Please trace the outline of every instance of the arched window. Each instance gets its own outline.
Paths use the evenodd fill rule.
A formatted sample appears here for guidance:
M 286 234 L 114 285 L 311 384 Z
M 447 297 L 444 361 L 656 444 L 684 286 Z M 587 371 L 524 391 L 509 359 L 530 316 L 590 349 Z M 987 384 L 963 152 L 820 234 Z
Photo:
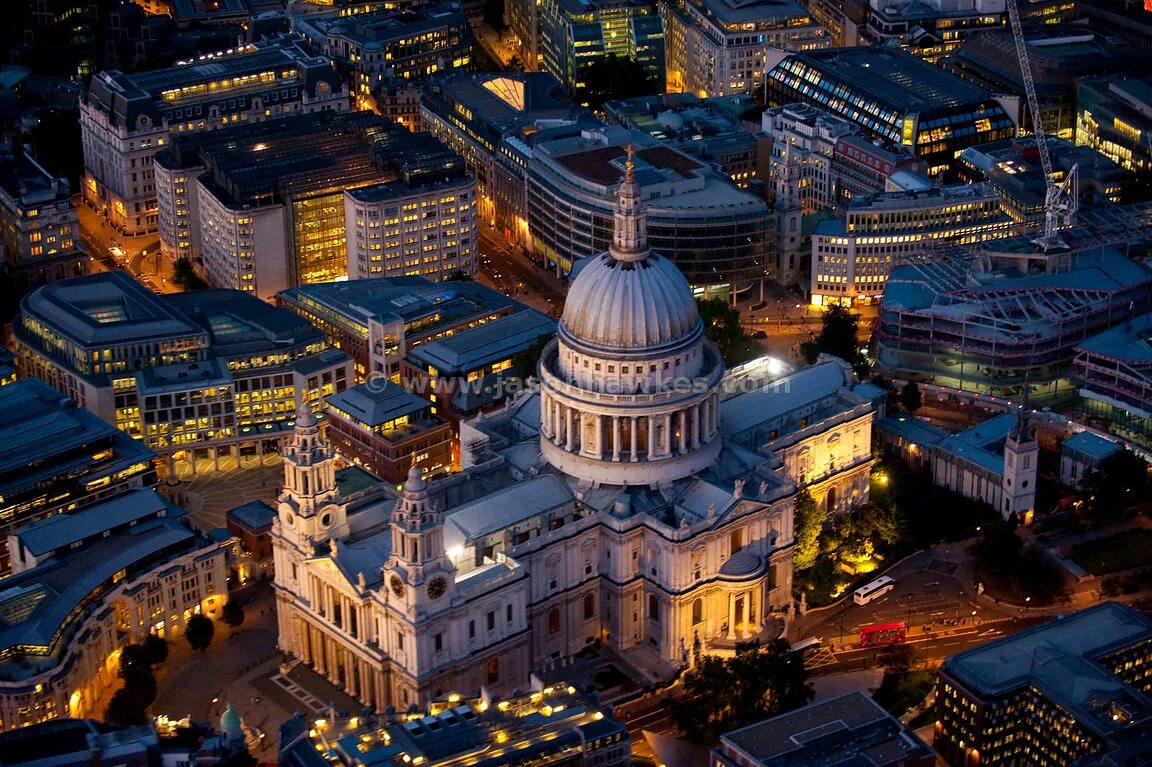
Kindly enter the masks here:
M 583 602 L 583 616 L 585 620 L 592 619 L 595 615 L 595 599 L 593 593 L 588 593 L 584 595 Z
M 498 657 L 491 657 L 487 664 L 487 683 L 492 684 L 499 681 L 499 661 Z
M 701 623 L 703 620 L 703 602 L 702 598 L 696 598 L 692 603 L 692 623 L 693 625 Z
M 549 611 L 548 618 L 548 628 L 549 634 L 557 634 L 560 630 L 560 612 L 559 608 L 553 608 Z

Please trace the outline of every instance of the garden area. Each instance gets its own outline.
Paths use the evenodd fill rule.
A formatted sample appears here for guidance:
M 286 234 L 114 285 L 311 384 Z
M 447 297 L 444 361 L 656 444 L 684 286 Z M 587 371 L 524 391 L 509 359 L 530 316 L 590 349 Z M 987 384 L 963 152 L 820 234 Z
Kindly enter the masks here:
M 968 550 L 974 560 L 976 576 L 988 595 L 1012 604 L 1038 606 L 1058 603 L 1067 600 L 1068 590 L 1064 569 L 1037 545 L 1024 542 L 1016 533 L 1014 525 L 1003 521 L 983 526 L 981 536 Z
M 1152 566 L 1152 530 L 1142 529 L 1129 530 L 1113 535 L 1081 544 L 1074 547 L 1070 558 L 1087 572 L 1097 576 L 1107 575 L 1134 569 Z

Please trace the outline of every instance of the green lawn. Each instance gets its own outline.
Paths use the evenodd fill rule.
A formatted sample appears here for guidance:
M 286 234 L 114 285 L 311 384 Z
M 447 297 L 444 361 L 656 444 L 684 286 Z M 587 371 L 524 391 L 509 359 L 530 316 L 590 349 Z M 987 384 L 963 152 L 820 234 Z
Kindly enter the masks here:
M 1087 572 L 1099 576 L 1152 565 L 1152 530 L 1136 529 L 1079 545 L 1074 548 L 1071 558 Z

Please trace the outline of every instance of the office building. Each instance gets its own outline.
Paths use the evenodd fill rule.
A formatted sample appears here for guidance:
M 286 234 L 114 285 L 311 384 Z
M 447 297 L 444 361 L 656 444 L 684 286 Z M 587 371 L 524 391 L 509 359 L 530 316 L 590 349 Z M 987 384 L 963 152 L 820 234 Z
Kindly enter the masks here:
M 10 153 L 0 154 L 0 241 L 5 269 L 18 295 L 22 295 L 37 286 L 53 280 L 86 274 L 89 269 L 89 257 L 80 247 L 77 212 L 71 200 L 71 193 L 67 179 L 54 177 L 30 156 L 24 146 L 12 145 Z
M 266 299 L 289 287 L 353 276 L 373 277 L 424 272 L 440 280 L 456 272 L 474 273 L 473 186 L 460 158 L 429 134 L 414 134 L 371 112 L 320 112 L 176 138 L 155 164 L 160 211 L 161 250 L 171 257 L 199 258 L 211 285 L 245 291 Z M 359 190 L 359 197 L 348 198 L 351 190 Z
M 525 376 L 516 363 L 521 356 L 532 353 L 554 334 L 556 327 L 555 319 L 533 309 L 527 309 L 413 348 L 400 362 L 400 376 L 402 385 L 437 404 L 437 413 L 451 421 L 456 429 L 460 420 L 496 406 L 525 386 Z
M 540 62 L 543 69 L 551 73 L 576 97 L 584 86 L 584 69 L 596 60 L 612 55 L 637 61 L 651 81 L 653 92 L 662 92 L 664 88 L 665 46 L 664 26 L 654 0 L 541 0 L 535 13 L 539 26 Z
M 270 534 L 272 522 L 276 514 L 276 510 L 263 501 L 255 500 L 228 510 L 225 516 L 225 524 L 227 531 L 237 538 L 239 546 L 239 554 L 233 556 L 231 564 L 234 568 L 241 585 L 256 579 L 270 579 L 272 575 L 273 560 Z
M 457 281 L 434 283 L 423 277 L 401 277 L 317 284 L 297 287 L 277 294 L 277 304 L 300 315 L 326 335 L 331 345 L 342 350 L 352 358 L 357 382 L 380 376 L 399 382 L 399 361 L 420 344 L 444 338 L 456 333 L 528 309 L 525 305 L 477 282 Z
M 216 55 L 204 56 L 169 68 L 132 74 L 112 70 L 97 73 L 80 102 L 81 126 L 85 166 L 82 188 L 84 202 L 104 216 L 120 233 L 134 235 L 157 231 L 158 221 L 153 159 L 176 136 L 297 113 L 348 109 L 348 93 L 328 60 L 308 54 L 294 38 L 285 38 Z
M 17 371 L 15 363 L 15 356 L 7 347 L 0 346 L 0 387 L 14 383 L 17 379 Z
M 429 483 L 414 469 L 398 492 L 390 485 L 343 499 L 331 480 L 334 457 L 310 417 L 298 420 L 296 438 L 284 449 L 285 485 L 273 531 L 280 647 L 376 710 L 419 708 L 447 693 L 502 695 L 529 688 L 530 673 L 557 676 L 570 658 L 598 641 L 626 657 L 643 654 L 644 668 L 668 679 L 695 654 L 730 651 L 738 641 L 777 636 L 778 619 L 791 601 L 792 506 L 797 487 L 779 467 L 780 457 L 726 443 L 726 430 L 738 428 L 725 415 L 722 359 L 704 333 L 690 286 L 671 261 L 648 249 L 645 204 L 630 161 L 619 189 L 611 249 L 590 261 L 574 278 L 556 335 L 538 361 L 539 391 L 528 391 L 507 407 L 462 424 L 469 468 Z M 799 421 L 811 383 L 805 370 L 792 383 Z M 841 438 L 838 429 L 823 436 L 824 445 Z
M 348 279 L 370 279 L 405 276 L 422 276 L 435 280 L 475 276 L 477 268 L 477 217 L 478 197 L 475 177 L 466 171 L 460 158 L 427 134 L 412 134 L 415 140 L 396 141 L 397 160 L 402 162 L 404 175 L 401 179 L 348 190 L 344 195 Z M 420 145 L 424 145 L 425 156 L 419 154 Z
M 1129 171 L 1144 171 L 1152 169 L 1152 107 L 1152 78 L 1114 77 L 1081 79 L 1076 85 L 1076 110 L 1075 143 L 1095 149 Z
M 1107 602 L 948 657 L 940 668 L 937 686 L 935 749 L 952 764 L 978 762 L 989 767 L 1026 763 L 1044 767 L 1085 763 L 1138 765 L 1147 761 L 1147 732 L 1152 723 L 1152 622 L 1138 611 L 1116 602 Z M 1127 752 L 1129 757 L 1145 756 L 1129 761 L 1116 758 Z
M 602 108 L 609 123 L 633 130 L 641 131 L 664 144 L 698 159 L 714 163 L 738 186 L 746 189 L 757 180 L 767 181 L 767 143 L 762 135 L 758 135 L 745 129 L 742 117 L 756 106 L 753 98 L 741 95 L 701 99 L 692 93 L 668 93 L 605 103 Z
M 860 34 L 870 43 L 884 45 L 898 44 L 906 50 L 937 64 L 968 40 L 990 30 L 1000 30 L 1008 25 L 1006 0 L 927 0 L 923 3 L 906 0 L 878 0 L 871 2 L 867 22 Z M 1030 27 L 1059 24 L 1077 18 L 1076 4 L 1070 0 L 1024 0 L 1018 4 L 1022 21 Z M 1009 48 L 1011 48 L 1011 38 L 1008 32 Z
M 342 460 L 361 467 L 388 484 L 400 485 L 415 466 L 430 478 L 450 472 L 460 463 L 455 456 L 454 430 L 450 422 L 438 414 L 439 408 L 429 400 L 383 378 L 377 378 L 335 395 L 328 400 L 327 438 Z
M 626 159 L 626 146 L 635 146 L 635 174 L 647 207 L 648 236 L 653 244 L 682 271 L 699 296 L 725 297 L 758 285 L 766 276 L 765 259 L 770 247 L 768 207 L 759 195 L 743 190 L 709 164 L 690 157 L 637 132 L 614 127 L 584 130 L 580 135 L 534 144 L 527 179 L 527 225 L 531 255 L 561 275 L 571 274 L 574 262 L 602 251 L 610 243 L 615 198 Z
M 937 486 L 944 487 L 963 497 L 989 505 L 1006 519 L 1014 519 L 1022 524 L 1030 524 L 1035 510 L 1036 481 L 1039 459 L 1039 444 L 1028 414 L 1008 411 L 954 435 L 924 420 L 911 416 L 893 416 L 878 420 L 877 429 L 881 440 L 887 448 L 911 465 L 928 470 Z
M 1152 448 L 1152 409 L 1148 406 L 1152 399 L 1152 348 L 1148 342 L 1152 330 L 1152 314 L 1137 313 L 1125 316 L 1115 327 L 1085 339 L 1076 345 L 1072 365 L 1071 378 L 1078 388 L 1078 407 L 1089 417 L 1091 423 L 1122 439 Z
M 868 304 L 878 301 L 883 294 L 889 274 L 894 266 L 923 252 L 925 246 L 934 247 L 948 243 L 975 244 L 1009 234 L 1013 222 L 1001 209 L 1000 195 L 990 183 L 977 183 L 925 188 L 909 192 L 888 192 L 851 198 L 842 214 L 820 222 L 812 236 L 811 303 L 815 306 Z
M 1046 185 L 1035 137 L 1004 140 L 966 148 L 959 156 L 960 173 L 969 181 L 987 181 L 999 194 L 1003 211 L 1016 222 L 1039 225 L 1044 221 Z M 1077 168 L 1076 188 L 1080 208 L 1085 209 L 1096 206 L 1120 203 L 1122 185 L 1129 174 L 1109 158 L 1088 147 L 1075 145 L 1070 141 L 1047 135 L 1046 139 L 1054 177 L 1058 183 L 1062 182 L 1073 167 Z
M 1112 458 L 1126 448 L 1118 442 L 1089 431 L 1082 431 L 1063 440 L 1060 445 L 1060 478 L 1062 485 L 1076 489 L 1089 472 L 1099 471 Z
M 1105 32 L 1124 36 L 1137 49 L 1146 50 L 1152 47 L 1152 13 L 1141 4 L 1130 0 L 1080 0 L 1076 4 L 1077 10 L 1093 27 Z
M 353 107 L 360 109 L 370 108 L 373 92 L 392 76 L 416 82 L 438 71 L 474 68 L 473 48 L 475 40 L 463 6 L 458 0 L 435 0 L 401 8 L 389 3 L 369 4 L 350 13 L 348 8 L 296 16 L 293 21 L 294 30 L 309 39 L 314 49 L 323 52 L 350 80 Z
M 810 705 L 724 734 L 711 752 L 710 767 L 792 767 L 803 764 L 841 764 L 859 760 L 875 767 L 934 767 L 937 757 L 932 749 L 866 694 L 854 692 Z
M 260 450 L 294 422 L 297 402 L 321 410 L 324 399 L 351 384 L 351 359 L 329 346 L 323 335 L 302 318 L 239 291 L 209 290 L 156 296 L 122 272 L 108 272 L 49 284 L 26 296 L 13 329 L 19 366 L 24 375 L 37 375 L 80 404 L 152 448 L 179 457 L 199 449 L 212 455 L 237 450 L 241 444 L 254 445 Z
M 36 764 L 45 767 L 110 767 L 121 764 L 127 767 L 149 767 L 159 756 L 157 732 L 151 725 L 117 726 L 90 719 L 61 719 L 0 731 L 0 752 L 7 754 L 5 764 L 14 767 L 29 767 Z
M 769 50 L 804 51 L 828 47 L 832 43 L 827 31 L 800 6 L 791 0 L 756 0 L 749 2 L 734 0 L 661 0 L 661 11 L 665 24 L 667 71 L 667 91 L 688 92 L 704 97 L 740 94 L 756 97 L 760 94 L 764 76 L 770 67 Z
M 422 126 L 462 156 L 477 180 L 480 203 L 479 214 L 483 220 L 511 234 L 518 231 L 517 216 L 523 221 L 523 168 L 513 168 L 509 180 L 502 182 L 497 169 L 498 155 L 505 140 L 518 139 L 545 128 L 573 124 L 597 124 L 590 113 L 567 100 L 562 86 L 554 76 L 546 72 L 508 73 L 450 73 L 430 79 L 423 89 L 420 104 Z
M 471 758 L 481 767 L 550 767 L 627 767 L 631 762 L 631 740 L 626 725 L 613 719 L 611 709 L 599 706 L 577 694 L 574 687 L 560 684 L 506 700 L 464 699 L 453 693 L 433 702 L 426 710 L 411 715 L 387 714 L 311 722 L 300 714 L 281 725 L 279 762 L 286 767 L 314 767 L 318 753 L 323 752 L 333 767 L 363 767 L 384 763 L 412 762 L 429 767 L 444 767 Z
M 1020 396 L 1027 380 L 1033 401 L 1070 395 L 1075 391 L 1066 376 L 1076 348 L 1087 338 L 1149 310 L 1152 293 L 1152 268 L 1129 258 L 1114 245 L 1100 244 L 1107 234 L 1103 228 L 1064 231 L 1070 249 L 1052 254 L 1039 253 L 1026 236 L 988 242 L 975 257 L 965 248 L 939 252 L 932 257 L 910 260 L 892 270 L 885 287 L 878 324 L 873 332 L 877 366 L 894 376 L 1010 398 Z
M 420 100 L 421 96 L 421 85 L 397 77 L 384 77 L 369 95 L 370 109 L 400 124 L 410 131 L 417 132 L 421 130 Z
M 1073 140 L 1076 124 L 1076 82 L 1082 78 L 1107 74 L 1113 77 L 1145 68 L 1129 43 L 1120 36 L 1103 34 L 1081 25 L 1029 27 L 1025 33 L 1029 60 L 1046 135 Z M 1032 133 L 1034 121 L 1027 109 L 1027 102 L 1014 37 L 1009 29 L 997 29 L 974 34 L 959 46 L 945 64 L 946 68 L 996 93 L 1008 93 L 1019 97 L 1020 113 L 1013 116 Z
M 774 106 L 798 102 L 820 106 L 862 127 L 868 135 L 909 149 L 923 163 L 930 178 L 950 170 L 957 153 L 968 146 L 1010 137 L 1016 133 L 1012 117 L 989 92 L 900 49 L 859 47 L 801 53 L 771 52 L 766 84 L 767 104 Z
M 226 542 L 208 541 L 193 530 L 179 507 L 172 506 L 151 490 L 135 490 L 66 516 L 58 515 L 9 532 L 8 543 L 14 574 L 0 583 L 0 602 L 6 613 L 0 632 L 0 721 L 7 730 L 56 718 L 104 715 L 95 707 L 117 680 L 120 649 L 153 633 L 166 638 L 181 637 L 187 620 L 196 613 L 216 618 L 227 599 Z
M 0 502 L 0 537 L 17 527 L 60 513 L 67 513 L 136 488 L 149 487 L 156 483 L 153 452 L 92 414 L 37 378 L 25 378 L 0 387 Z M 11 572 L 5 545 L 0 548 L 0 579 Z

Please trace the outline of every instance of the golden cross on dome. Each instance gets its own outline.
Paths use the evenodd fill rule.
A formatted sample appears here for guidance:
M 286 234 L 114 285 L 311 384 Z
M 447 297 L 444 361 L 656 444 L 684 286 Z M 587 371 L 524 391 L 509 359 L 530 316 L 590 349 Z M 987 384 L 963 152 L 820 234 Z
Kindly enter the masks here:
M 633 160 L 634 152 L 634 148 L 630 142 L 626 147 L 626 154 L 627 156 L 625 168 L 626 171 L 625 180 L 628 184 L 634 181 L 634 164 Z

